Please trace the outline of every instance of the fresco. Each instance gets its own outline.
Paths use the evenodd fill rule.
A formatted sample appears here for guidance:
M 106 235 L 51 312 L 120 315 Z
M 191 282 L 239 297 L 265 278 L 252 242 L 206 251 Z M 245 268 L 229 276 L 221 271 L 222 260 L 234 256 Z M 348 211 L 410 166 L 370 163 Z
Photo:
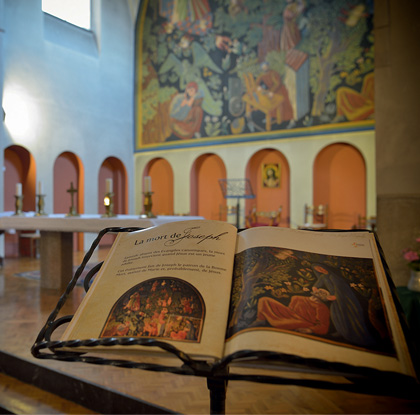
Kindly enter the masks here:
M 336 125 L 341 128 L 374 119 L 374 83 L 373 0 L 350 2 L 346 0 L 209 0 L 160 0 L 142 2 L 138 17 L 136 33 L 136 95 L 135 99 L 136 147 L 153 146 L 174 141 L 187 144 L 197 140 L 249 136 L 299 129 Z

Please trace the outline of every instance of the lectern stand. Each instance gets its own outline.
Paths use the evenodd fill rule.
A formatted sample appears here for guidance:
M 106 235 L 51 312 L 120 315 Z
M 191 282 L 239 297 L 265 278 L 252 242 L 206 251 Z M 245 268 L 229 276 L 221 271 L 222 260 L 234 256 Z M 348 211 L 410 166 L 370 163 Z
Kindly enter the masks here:
M 227 388 L 228 382 L 236 380 L 283 385 L 293 385 L 321 389 L 343 390 L 357 393 L 401 397 L 410 399 L 417 396 L 419 392 L 418 385 L 411 378 L 393 373 L 341 364 L 336 364 L 316 359 L 304 359 L 297 356 L 271 352 L 247 350 L 240 351 L 228 356 L 213 364 L 194 359 L 180 350 L 168 343 L 154 339 L 137 337 L 111 337 L 96 339 L 61 341 L 52 341 L 51 337 L 54 331 L 63 324 L 69 323 L 73 316 L 57 317 L 102 238 L 107 232 L 129 232 L 136 231 L 143 228 L 106 228 L 100 232 L 84 258 L 57 304 L 39 333 L 31 349 L 32 355 L 39 359 L 46 359 L 70 362 L 80 362 L 101 365 L 106 365 L 159 372 L 165 372 L 189 376 L 206 377 L 210 396 L 210 414 L 224 414 Z M 339 382 L 281 376 L 253 375 L 234 374 L 229 371 L 230 364 L 249 359 L 261 359 L 267 362 L 286 362 L 296 367 L 303 366 L 318 371 L 346 373 L 345 381 Z M 97 346 L 105 346 L 109 349 L 113 346 L 122 346 L 126 347 L 139 346 L 158 347 L 178 358 L 181 364 L 177 366 L 167 366 L 149 363 L 144 363 L 125 360 L 107 359 L 76 351 L 79 347 L 93 349 Z M 90 270 L 84 280 L 84 287 L 87 292 L 92 279 L 103 263 L 99 263 Z
M 249 179 L 219 179 L 219 183 L 224 197 L 226 199 L 233 198 L 237 198 L 236 217 L 236 226 L 239 230 L 240 226 L 240 199 L 251 199 L 255 198 L 255 194 L 253 193 L 251 184 Z

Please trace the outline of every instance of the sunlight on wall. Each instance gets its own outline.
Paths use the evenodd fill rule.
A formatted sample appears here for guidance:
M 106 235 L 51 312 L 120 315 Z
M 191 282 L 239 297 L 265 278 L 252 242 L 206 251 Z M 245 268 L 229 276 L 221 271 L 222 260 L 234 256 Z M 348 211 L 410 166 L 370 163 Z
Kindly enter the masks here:
M 25 90 L 20 87 L 16 87 L 6 86 L 4 91 L 3 104 L 5 114 L 5 125 L 12 138 L 23 140 L 25 142 L 32 141 L 36 136 L 39 124 L 39 111 L 37 107 Z
M 70 23 L 86 29 L 90 30 L 91 26 L 91 0 L 42 0 L 42 10 L 45 12 Z

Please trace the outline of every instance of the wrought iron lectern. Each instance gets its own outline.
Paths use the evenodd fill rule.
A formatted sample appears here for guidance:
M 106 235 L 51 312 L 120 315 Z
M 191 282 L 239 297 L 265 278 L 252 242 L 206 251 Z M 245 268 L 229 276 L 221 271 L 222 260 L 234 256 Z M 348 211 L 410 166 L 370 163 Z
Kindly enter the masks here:
M 225 199 L 232 198 L 237 198 L 236 217 L 236 226 L 239 230 L 240 226 L 240 199 L 251 199 L 255 198 L 255 194 L 253 193 L 251 183 L 249 179 L 219 179 L 219 183 L 224 197 Z
M 244 350 L 228 356 L 213 364 L 194 359 L 175 347 L 162 341 L 147 338 L 121 337 L 112 337 L 96 339 L 61 341 L 51 341 L 52 334 L 56 329 L 64 324 L 69 323 L 73 316 L 66 316 L 58 318 L 59 313 L 71 293 L 103 236 L 109 232 L 133 232 L 144 228 L 131 228 L 105 228 L 99 233 L 54 309 L 41 329 L 31 349 L 32 355 L 38 359 L 85 363 L 146 370 L 191 376 L 206 377 L 210 396 L 210 414 L 225 414 L 225 407 L 227 386 L 229 381 L 239 380 L 281 385 L 293 385 L 320 389 L 341 390 L 365 394 L 389 396 L 394 396 L 411 399 L 419 395 L 419 385 L 407 376 L 397 374 L 393 372 L 385 372 L 363 367 L 357 367 L 345 364 L 327 362 L 319 359 L 306 359 L 293 355 L 262 351 Z M 297 366 L 304 366 L 316 370 L 342 372 L 346 373 L 345 382 L 337 382 L 313 379 L 302 379 L 284 376 L 251 375 L 230 373 L 229 364 L 249 359 L 257 358 L 273 362 L 280 361 Z M 93 349 L 97 346 L 104 346 L 111 347 L 116 345 L 129 347 L 135 345 L 158 347 L 178 358 L 183 365 L 177 366 L 168 366 L 117 359 L 107 359 L 78 352 L 78 347 L 88 347 Z M 100 262 L 88 272 L 83 283 L 87 292 L 92 279 L 104 263 Z M 401 320 L 405 332 L 407 323 Z M 66 351 L 74 348 L 74 352 Z M 364 376 L 370 379 L 367 382 Z

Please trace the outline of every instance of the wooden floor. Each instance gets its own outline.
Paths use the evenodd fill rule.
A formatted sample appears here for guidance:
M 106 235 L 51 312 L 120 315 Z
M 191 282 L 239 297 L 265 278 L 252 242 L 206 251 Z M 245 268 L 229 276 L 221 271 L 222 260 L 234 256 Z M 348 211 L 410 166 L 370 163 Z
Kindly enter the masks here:
M 205 379 L 178 375 L 87 364 L 38 360 L 32 357 L 30 349 L 40 329 L 53 309 L 62 293 L 51 290 L 41 289 L 38 281 L 16 276 L 17 273 L 39 269 L 39 260 L 21 257 L 20 259 L 5 259 L 3 266 L 0 270 L 0 351 L 4 352 L 44 368 L 62 373 L 72 377 L 148 403 L 163 412 L 172 412 L 190 414 L 202 414 L 209 413 L 210 401 Z M 293 414 L 324 413 L 345 414 L 364 413 L 380 414 L 399 413 L 420 413 L 420 398 L 414 401 L 381 396 L 373 396 L 340 391 L 322 390 L 286 385 L 270 385 L 239 381 L 231 381 L 228 387 L 226 406 L 226 414 Z M 31 412 L 18 411 L 15 413 L 93 413 L 81 407 L 68 404 L 64 411 L 58 403 L 55 408 L 47 410 L 45 406 L 45 396 L 42 391 L 34 389 L 31 392 Z M 83 289 L 77 286 L 66 304 L 64 314 L 73 314 L 84 295 Z M 9 378 L 0 376 L 0 398 L 7 395 Z M 102 249 L 93 258 L 94 264 L 105 255 Z M 75 265 L 81 262 L 81 255 L 75 255 Z M 123 406 L 118 413 L 128 413 Z

